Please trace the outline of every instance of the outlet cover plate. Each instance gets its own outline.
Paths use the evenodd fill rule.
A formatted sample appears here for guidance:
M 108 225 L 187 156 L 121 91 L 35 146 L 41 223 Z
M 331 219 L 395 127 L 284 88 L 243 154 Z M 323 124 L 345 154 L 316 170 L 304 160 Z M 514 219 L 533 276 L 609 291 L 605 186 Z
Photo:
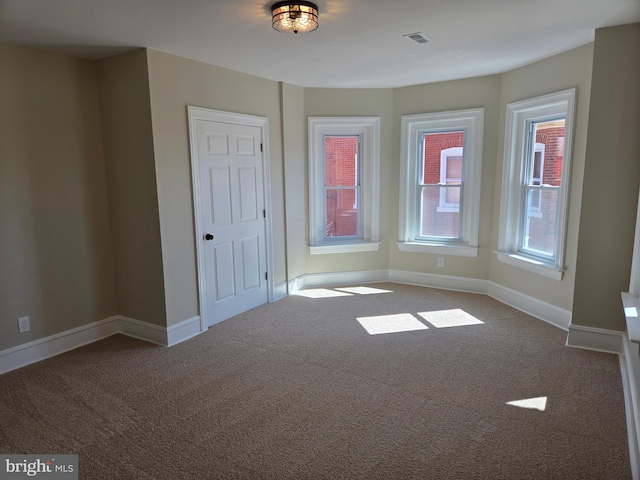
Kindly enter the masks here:
M 29 331 L 30 329 L 29 317 L 27 315 L 26 317 L 22 317 L 18 318 L 19 333 L 24 333 Z

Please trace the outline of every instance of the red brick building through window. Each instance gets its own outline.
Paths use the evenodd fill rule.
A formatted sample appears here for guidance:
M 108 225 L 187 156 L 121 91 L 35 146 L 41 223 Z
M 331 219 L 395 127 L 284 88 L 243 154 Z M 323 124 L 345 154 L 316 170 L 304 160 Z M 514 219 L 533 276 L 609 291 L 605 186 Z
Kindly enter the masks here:
M 359 235 L 358 199 L 360 186 L 358 176 L 358 158 L 359 136 L 332 136 L 326 135 L 324 139 L 325 173 L 325 195 L 326 237 L 351 237 Z

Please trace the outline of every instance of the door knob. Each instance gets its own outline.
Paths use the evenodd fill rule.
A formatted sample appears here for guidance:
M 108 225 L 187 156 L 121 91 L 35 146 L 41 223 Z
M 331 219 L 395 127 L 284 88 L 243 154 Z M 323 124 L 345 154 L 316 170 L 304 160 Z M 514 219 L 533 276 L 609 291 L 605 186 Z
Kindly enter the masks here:
M 204 235 L 204 239 L 208 241 L 214 239 L 214 236 L 211 234 L 208 233 Z

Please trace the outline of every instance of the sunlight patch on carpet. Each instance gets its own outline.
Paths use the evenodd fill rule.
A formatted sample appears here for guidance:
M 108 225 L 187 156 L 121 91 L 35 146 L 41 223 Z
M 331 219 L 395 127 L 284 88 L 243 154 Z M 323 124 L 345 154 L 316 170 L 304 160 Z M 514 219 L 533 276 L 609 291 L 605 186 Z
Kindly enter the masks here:
M 316 289 L 308 289 L 296 292 L 294 295 L 302 296 L 309 298 L 327 298 L 336 297 L 351 296 L 354 294 L 332 290 L 328 289 L 318 288 Z
M 373 335 L 411 331 L 425 330 L 429 328 L 412 315 L 408 313 L 402 314 L 397 314 L 367 317 L 361 317 L 357 318 L 358 321 L 369 334 Z
M 356 294 L 362 295 L 366 295 L 386 293 L 393 293 L 393 291 L 382 289 L 370 287 L 362 286 L 357 287 L 352 287 L 336 288 L 336 290 Z
M 532 398 L 514 401 L 508 402 L 505 404 L 509 405 L 527 409 L 535 409 L 541 411 L 545 411 L 547 402 L 547 397 L 535 397 L 537 398 Z
M 453 309 L 451 310 L 444 310 L 428 312 L 419 312 L 418 314 L 425 320 L 436 328 L 441 328 L 456 327 L 483 324 L 485 323 L 464 311 L 460 309 Z

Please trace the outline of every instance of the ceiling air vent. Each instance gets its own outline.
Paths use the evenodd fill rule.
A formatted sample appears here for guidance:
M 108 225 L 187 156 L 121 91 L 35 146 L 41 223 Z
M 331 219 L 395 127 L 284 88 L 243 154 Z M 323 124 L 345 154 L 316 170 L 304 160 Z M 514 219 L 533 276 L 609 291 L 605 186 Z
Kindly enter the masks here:
M 433 40 L 431 39 L 420 32 L 416 32 L 416 33 L 407 34 L 402 37 L 404 37 L 408 38 L 413 41 L 420 44 L 425 44 Z

